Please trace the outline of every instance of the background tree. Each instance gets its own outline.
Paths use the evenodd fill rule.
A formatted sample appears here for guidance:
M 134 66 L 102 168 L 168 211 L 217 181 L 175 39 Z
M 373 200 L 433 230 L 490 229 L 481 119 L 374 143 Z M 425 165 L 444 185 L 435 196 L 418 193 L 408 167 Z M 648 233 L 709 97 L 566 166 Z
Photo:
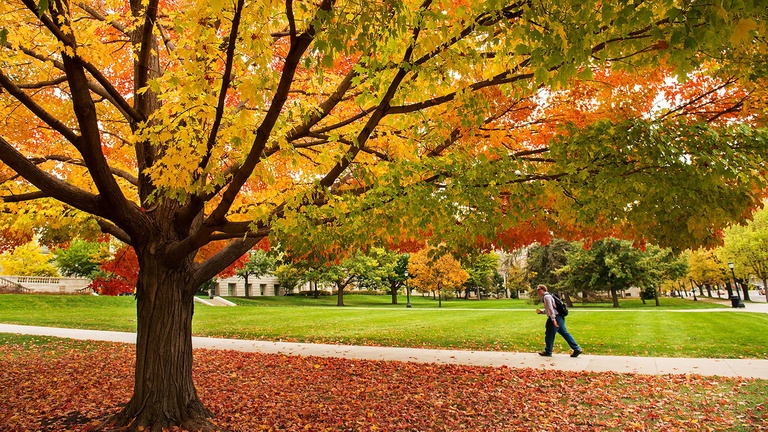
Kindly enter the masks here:
M 88 0 L 77 3 L 12 0 L 0 3 L 0 114 L 4 122 L 0 142 L 3 212 L 32 221 L 4 226 L 39 226 L 54 234 L 61 219 L 37 216 L 70 212 L 134 248 L 137 256 L 137 350 L 133 396 L 112 423 L 134 429 L 181 425 L 190 429 L 212 428 L 192 381 L 191 326 L 194 292 L 267 236 L 280 237 L 296 255 L 322 246 L 330 258 L 343 257 L 350 246 L 424 240 L 426 233 L 457 249 L 499 243 L 508 250 L 550 236 L 594 238 L 620 233 L 652 243 L 685 247 L 719 242 L 719 231 L 760 205 L 766 149 L 765 108 L 765 10 L 759 2 L 694 2 L 681 5 L 661 0 L 613 6 L 599 0 L 458 2 L 435 0 L 390 2 L 330 0 L 314 2 L 161 2 L 157 0 Z M 202 247 L 222 240 L 228 244 L 201 262 L 194 259 Z
M 392 298 L 392 304 L 398 304 L 398 293 L 401 288 L 409 289 L 407 285 L 408 276 L 407 275 L 407 268 L 409 261 L 410 255 L 406 253 L 396 254 L 398 253 L 389 252 L 394 254 L 396 258 L 395 262 L 387 276 L 388 287 Z
M 298 266 L 282 263 L 284 264 L 277 264 L 274 271 L 274 275 L 278 278 L 281 287 L 285 288 L 287 292 L 291 292 L 303 282 L 303 274 Z
M 495 277 L 498 273 L 499 257 L 496 253 L 484 253 L 472 255 L 468 258 L 468 262 L 465 267 L 468 274 L 468 280 L 464 283 L 465 291 L 465 295 L 467 298 L 471 289 L 477 294 L 477 299 L 480 300 L 483 293 L 494 289 L 495 281 Z
M 366 282 L 372 286 L 379 286 L 383 284 L 387 275 L 392 269 L 380 266 L 376 258 L 359 251 L 354 253 L 349 257 L 340 261 L 338 264 L 327 264 L 323 267 L 319 268 L 321 280 L 333 283 L 337 291 L 337 306 L 344 306 L 344 290 L 348 287 Z
M 377 267 L 372 269 L 364 275 L 359 284 L 362 287 L 370 289 L 377 289 L 388 290 L 392 300 L 392 304 L 397 304 L 397 297 L 399 289 L 405 286 L 407 278 L 405 274 L 409 258 L 408 253 L 400 253 L 381 248 L 371 248 L 367 253 L 368 256 L 376 261 Z
M 103 262 L 110 258 L 109 248 L 109 244 L 105 242 L 90 242 L 77 238 L 72 240 L 68 247 L 55 249 L 53 252 L 53 259 L 61 274 L 69 276 L 88 278 L 92 279 L 99 270 Z
M 610 291 L 614 308 L 619 308 L 618 292 L 628 289 L 634 285 L 640 286 L 648 280 L 649 276 L 648 269 L 644 265 L 642 253 L 633 247 L 632 242 L 611 238 L 607 238 L 593 243 L 588 247 L 577 247 L 567 253 L 567 264 L 559 270 L 563 278 L 557 287 L 578 290 L 584 293 L 592 291 Z
M 717 285 L 719 291 L 719 284 L 728 280 L 727 269 L 726 263 L 721 260 L 718 253 L 713 250 L 699 249 L 688 253 L 688 271 L 687 275 L 689 279 L 693 280 L 696 285 L 702 285 L 706 286 L 709 293 L 709 287 Z M 732 295 L 730 284 L 726 284 L 729 297 Z
M 249 276 L 253 276 L 255 278 L 259 278 L 272 272 L 275 270 L 276 262 L 276 258 L 268 254 L 268 252 L 261 249 L 248 251 L 243 267 L 236 269 L 236 274 L 244 279 L 246 290 L 246 297 L 250 297 L 250 286 L 248 282 Z M 284 286 L 282 282 L 280 286 Z
M 529 247 L 516 249 L 510 252 L 504 251 L 500 252 L 500 276 L 502 280 L 501 286 L 504 292 L 504 297 L 519 298 L 519 292 L 529 290 L 530 288 L 527 256 Z
M 645 282 L 647 288 L 640 293 L 644 303 L 645 299 L 654 299 L 656 306 L 660 306 L 659 299 L 659 288 L 667 281 L 677 281 L 683 279 L 688 272 L 688 261 L 686 257 L 667 248 L 662 248 L 650 244 L 642 254 L 643 266 L 646 270 Z M 642 296 L 647 291 L 649 291 L 650 296 Z
M 442 290 L 459 289 L 466 282 L 469 277 L 468 273 L 463 269 L 460 263 L 449 254 L 444 253 L 440 253 L 439 249 L 433 248 L 425 248 L 420 251 L 411 255 L 408 265 L 408 271 L 410 276 L 409 284 L 416 287 L 423 292 L 432 293 L 437 295 L 440 308 L 442 303 Z
M 744 225 L 731 227 L 725 231 L 724 252 L 734 263 L 734 270 L 737 276 L 748 282 L 751 274 L 763 281 L 763 287 L 768 287 L 768 209 L 764 208 L 754 214 L 753 219 Z M 748 284 L 742 284 L 744 300 L 749 300 Z
M 530 282 L 530 287 L 535 287 L 541 284 L 551 287 L 555 287 L 563 279 L 563 275 L 559 274 L 558 270 L 566 265 L 568 261 L 567 253 L 574 249 L 574 245 L 570 242 L 563 239 L 556 238 L 546 244 L 535 244 L 530 247 L 527 252 L 527 275 Z
M 50 261 L 52 257 L 48 254 L 45 254 L 39 245 L 35 242 L 29 242 L 15 248 L 11 251 L 7 251 L 0 254 L 0 269 L 4 275 L 33 276 L 58 277 L 59 274 L 56 268 Z
M 136 292 L 136 285 L 139 275 L 139 266 L 138 259 L 134 250 L 128 246 L 123 246 L 115 252 L 111 258 L 103 262 L 101 266 L 101 271 L 96 274 L 90 286 L 97 293 L 103 295 L 111 295 L 132 294 Z

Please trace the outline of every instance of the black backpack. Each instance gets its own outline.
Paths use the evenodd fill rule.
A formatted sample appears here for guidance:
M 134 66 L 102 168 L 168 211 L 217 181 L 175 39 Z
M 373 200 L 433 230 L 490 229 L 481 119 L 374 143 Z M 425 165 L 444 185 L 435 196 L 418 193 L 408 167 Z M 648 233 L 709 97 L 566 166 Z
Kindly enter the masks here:
M 554 293 L 550 294 L 554 297 L 555 307 L 558 313 L 559 314 L 563 317 L 567 316 L 569 312 L 566 303 L 562 301 L 558 295 Z

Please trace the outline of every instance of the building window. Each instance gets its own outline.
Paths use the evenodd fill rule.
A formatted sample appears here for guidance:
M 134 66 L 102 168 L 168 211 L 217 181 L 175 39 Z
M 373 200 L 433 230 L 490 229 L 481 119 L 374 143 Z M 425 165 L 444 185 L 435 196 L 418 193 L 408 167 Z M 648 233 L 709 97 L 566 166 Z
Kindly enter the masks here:
M 229 283 L 228 286 L 228 295 L 230 296 L 232 296 L 236 295 L 236 283 Z
M 260 284 L 260 295 L 263 296 L 265 295 L 266 288 L 266 284 Z
M 274 292 L 276 296 L 280 295 L 280 284 L 274 284 Z

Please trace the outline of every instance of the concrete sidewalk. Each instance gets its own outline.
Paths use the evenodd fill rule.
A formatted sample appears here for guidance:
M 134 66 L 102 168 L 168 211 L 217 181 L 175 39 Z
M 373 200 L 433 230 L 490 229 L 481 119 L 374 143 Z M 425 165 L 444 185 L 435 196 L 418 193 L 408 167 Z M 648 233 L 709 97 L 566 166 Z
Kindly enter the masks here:
M 389 360 L 409 362 L 448 364 L 461 364 L 477 366 L 505 366 L 513 368 L 538 368 L 571 371 L 632 373 L 655 375 L 674 374 L 696 374 L 700 375 L 768 379 L 768 360 L 752 359 L 653 358 L 649 357 L 603 356 L 583 354 L 577 358 L 571 358 L 568 353 L 554 355 L 550 358 L 542 357 L 535 353 L 524 353 L 402 348 L 296 343 L 193 337 L 193 347 L 291 355 L 330 357 L 371 360 Z M 135 343 L 136 333 L 56 328 L 0 324 L 0 333 L 10 333 L 61 337 L 75 339 Z

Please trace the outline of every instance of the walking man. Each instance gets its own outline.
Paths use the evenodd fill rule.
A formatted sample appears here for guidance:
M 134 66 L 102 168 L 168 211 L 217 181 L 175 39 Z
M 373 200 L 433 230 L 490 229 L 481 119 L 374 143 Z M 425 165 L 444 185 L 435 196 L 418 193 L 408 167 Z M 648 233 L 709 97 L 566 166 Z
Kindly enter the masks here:
M 571 335 L 567 330 L 565 324 L 565 318 L 559 314 L 555 305 L 555 298 L 548 292 L 546 285 L 537 285 L 537 293 L 543 299 L 544 310 L 536 309 L 537 314 L 547 314 L 547 319 L 545 329 L 545 350 L 538 354 L 545 357 L 551 357 L 553 349 L 555 334 L 559 332 L 573 351 L 570 357 L 578 357 L 583 351 Z

